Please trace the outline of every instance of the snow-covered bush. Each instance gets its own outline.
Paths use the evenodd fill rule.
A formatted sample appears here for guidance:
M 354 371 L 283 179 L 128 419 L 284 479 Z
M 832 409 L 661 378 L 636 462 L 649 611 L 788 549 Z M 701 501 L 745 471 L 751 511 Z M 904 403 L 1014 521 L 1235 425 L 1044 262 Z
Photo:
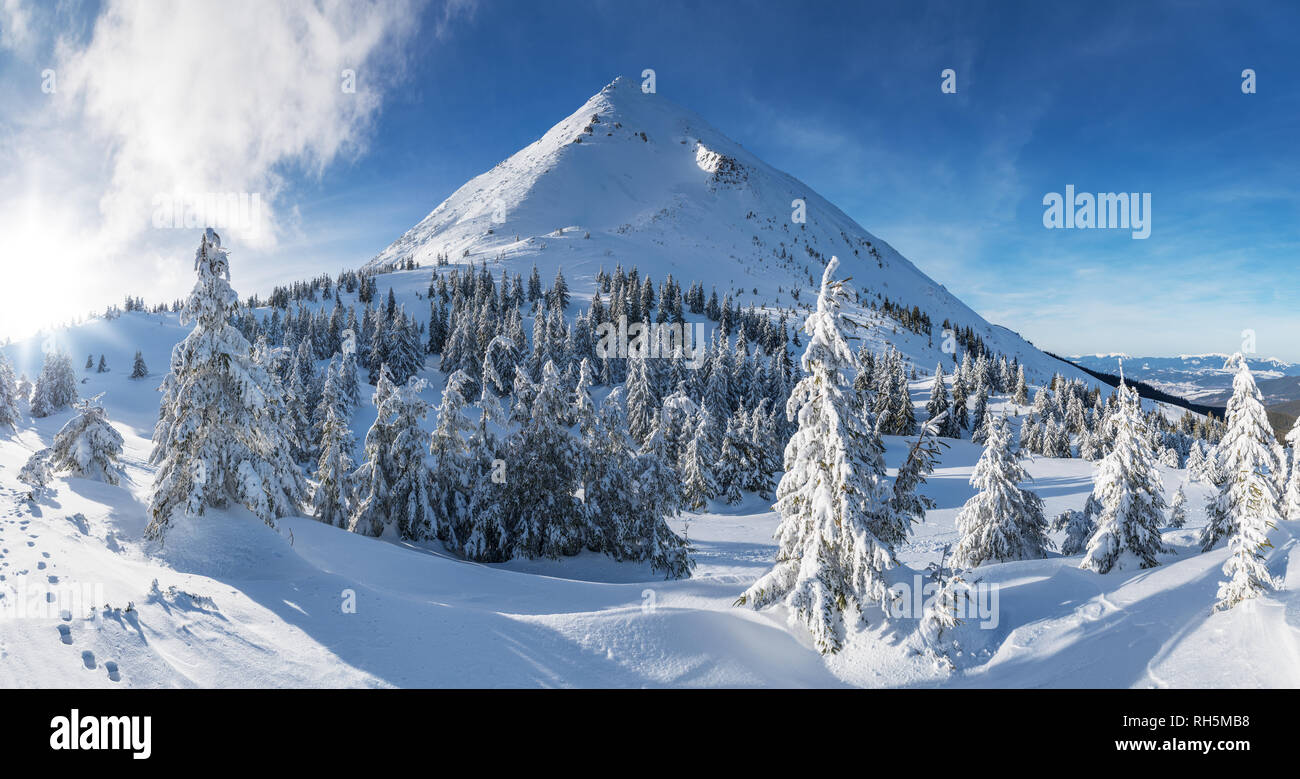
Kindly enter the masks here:
M 118 459 L 122 451 L 124 439 L 109 423 L 104 408 L 99 402 L 101 395 L 77 403 L 77 413 L 56 435 L 53 442 L 52 463 L 56 469 L 67 471 L 75 476 L 102 481 L 114 485 L 118 484 L 121 474 L 121 469 Z
M 18 474 L 18 480 L 32 488 L 28 496 L 33 500 L 39 499 L 45 488 L 54 477 L 50 466 L 51 450 L 47 449 L 42 449 L 31 455 Z

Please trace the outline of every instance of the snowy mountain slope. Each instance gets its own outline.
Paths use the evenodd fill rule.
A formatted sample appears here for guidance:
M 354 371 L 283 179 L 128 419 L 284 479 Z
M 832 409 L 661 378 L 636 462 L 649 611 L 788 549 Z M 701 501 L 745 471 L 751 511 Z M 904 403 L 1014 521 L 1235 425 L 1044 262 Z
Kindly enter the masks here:
M 1077 556 L 981 566 L 979 576 L 1001 586 L 998 624 L 989 631 L 965 624 L 956 669 L 946 670 L 914 652 L 907 621 L 869 628 L 838 656 L 823 661 L 802 629 L 790 629 L 781 610 L 759 613 L 731 606 L 736 596 L 771 566 L 776 515 L 752 496 L 738 507 L 720 504 L 672 523 L 694 541 L 699 568 L 690 580 L 664 582 L 645 568 L 587 554 L 569 560 L 482 565 L 452 559 L 438 548 L 362 537 L 302 517 L 284 519 L 274 531 L 243 511 L 217 512 L 177 525 L 164 546 L 142 540 L 149 483 L 147 427 L 117 423 L 126 440 L 126 478 L 118 488 L 75 478 L 57 478 L 48 497 L 34 505 L 21 499 L 15 474 L 29 453 L 47 442 L 72 412 L 63 412 L 0 439 L 0 606 L 26 594 L 36 606 L 82 587 L 98 587 L 94 601 L 75 612 L 58 599 L 50 615 L 5 616 L 0 637 L 0 687 L 35 686 L 77 687 L 678 686 L 1083 686 L 1300 686 L 1300 563 L 1293 554 L 1300 525 L 1285 522 L 1273 533 L 1269 567 L 1286 581 L 1286 589 L 1222 615 L 1210 612 L 1226 551 L 1195 552 L 1205 486 L 1190 484 L 1188 527 L 1164 535 L 1174 549 L 1157 569 L 1098 575 L 1078 570 Z M 952 444 L 925 490 L 938 504 L 898 554 L 909 569 L 920 570 L 955 539 L 954 516 L 973 491 L 967 482 L 981 448 L 960 440 Z M 1026 465 L 1050 515 L 1083 505 L 1094 465 L 1085 461 L 1036 458 Z M 105 393 L 110 419 L 145 419 L 156 398 L 151 385 L 104 373 L 82 386 Z M 887 436 L 888 463 L 897 466 L 907 441 Z M 1167 494 L 1185 480 L 1186 472 L 1162 467 Z M 173 336 L 172 327 L 154 325 L 152 350 Z
M 578 306 L 589 300 L 599 268 L 634 267 L 659 282 L 669 273 L 685 285 L 697 279 L 739 305 L 792 310 L 813 301 L 825 261 L 837 254 L 865 302 L 873 296 L 920 309 L 931 317 L 934 329 L 929 337 L 912 333 L 883 316 L 871 337 L 878 347 L 888 340 L 923 371 L 949 359 L 943 352 L 942 321 L 973 327 L 991 350 L 1020 358 L 1031 381 L 1043 381 L 1056 372 L 1093 382 L 1092 378 L 1042 353 L 1016 334 L 986 321 L 888 245 L 797 179 L 772 167 L 692 113 L 655 94 L 643 94 L 638 83 L 620 77 L 531 144 L 461 187 L 423 220 L 366 264 L 375 271 L 412 258 L 427 267 L 440 255 L 455 263 L 501 262 L 526 277 L 535 262 L 547 284 L 562 267 Z M 794 222 L 795 200 L 806 203 L 806 225 Z

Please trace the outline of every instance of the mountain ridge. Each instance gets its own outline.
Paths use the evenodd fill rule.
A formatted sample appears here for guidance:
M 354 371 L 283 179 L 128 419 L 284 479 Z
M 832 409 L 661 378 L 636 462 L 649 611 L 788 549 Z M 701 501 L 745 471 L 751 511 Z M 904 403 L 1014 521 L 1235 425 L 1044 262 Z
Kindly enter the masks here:
M 547 280 L 561 269 L 578 299 L 593 292 L 598 268 L 610 271 L 619 264 L 660 280 L 668 274 L 683 282 L 699 281 L 741 306 L 752 305 L 772 313 L 790 311 L 801 321 L 829 256 L 837 255 L 860 291 L 863 306 L 917 308 L 933 321 L 929 333 L 910 333 L 887 318 L 877 318 L 876 345 L 895 345 L 915 367 L 931 369 L 955 350 L 945 342 L 941 323 L 947 319 L 956 329 L 970 327 L 992 351 L 1021 359 L 1031 380 L 1044 380 L 1057 370 L 1091 381 L 1083 371 L 1073 372 L 1008 328 L 990 323 L 892 247 L 798 179 L 769 165 L 693 112 L 653 93 L 644 93 L 637 82 L 618 77 L 534 141 L 460 187 L 421 220 L 362 267 L 372 273 L 416 263 L 502 263 L 525 275 L 534 263 Z

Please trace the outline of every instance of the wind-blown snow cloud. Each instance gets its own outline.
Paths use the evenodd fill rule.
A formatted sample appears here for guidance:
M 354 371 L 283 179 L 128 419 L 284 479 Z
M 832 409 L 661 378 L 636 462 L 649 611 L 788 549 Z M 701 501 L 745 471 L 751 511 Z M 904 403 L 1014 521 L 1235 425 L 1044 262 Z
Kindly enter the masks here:
M 179 3 L 108 2 L 82 41 L 54 30 L 50 63 L 32 63 L 33 94 L 38 73 L 53 70 L 53 83 L 11 116 L 0 116 L 0 135 L 10 150 L 0 154 L 9 171 L 0 175 L 0 254 L 9 277 L 25 284 L 0 284 L 0 336 L 29 329 L 14 316 L 34 313 L 24 301 L 61 298 L 39 287 L 52 269 L 91 275 L 123 272 L 125 264 L 112 261 L 130 255 L 141 280 L 153 280 L 173 295 L 177 290 L 166 280 L 180 273 L 177 250 L 193 242 L 194 229 L 185 229 L 185 209 L 207 194 L 244 196 L 254 205 L 226 227 L 230 237 L 251 250 L 269 250 L 293 227 L 293 205 L 279 200 L 289 177 L 317 177 L 328 165 L 363 154 L 385 92 L 402 76 L 404 50 L 417 26 L 418 2 L 243 2 Z M 32 35 L 32 9 L 11 0 L 1 0 L 6 45 L 16 46 Z M 102 291 L 68 313 L 108 302 Z M 81 276 L 77 286 L 94 293 L 95 279 Z M 146 282 L 136 293 L 157 300 Z M 42 273 L 31 272 L 28 262 L 40 262 Z

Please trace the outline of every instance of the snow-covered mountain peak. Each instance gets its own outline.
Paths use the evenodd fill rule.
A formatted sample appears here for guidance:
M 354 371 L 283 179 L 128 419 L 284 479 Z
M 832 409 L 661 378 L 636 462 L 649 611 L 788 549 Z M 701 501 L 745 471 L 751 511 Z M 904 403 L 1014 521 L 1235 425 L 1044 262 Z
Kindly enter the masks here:
M 894 345 L 917 366 L 928 370 L 944 359 L 942 321 L 970 328 L 994 351 L 1021 358 L 1034 381 L 1071 367 L 1043 354 L 1012 332 L 987 322 L 889 246 L 798 179 L 771 166 L 695 113 L 658 94 L 643 92 L 639 81 L 619 78 L 609 84 L 532 143 L 463 185 L 422 220 L 368 263 L 369 271 L 382 271 L 413 259 L 427 267 L 439 262 L 505 264 L 510 273 L 528 274 L 534 263 L 547 281 L 561 269 L 580 302 L 591 294 L 598 269 L 634 268 L 658 282 L 669 274 L 685 285 L 697 280 L 738 306 L 800 312 L 813 300 L 826 260 L 837 255 L 861 295 L 860 302 L 923 312 L 932 321 L 931 333 L 908 331 L 889 319 L 871 338 Z

